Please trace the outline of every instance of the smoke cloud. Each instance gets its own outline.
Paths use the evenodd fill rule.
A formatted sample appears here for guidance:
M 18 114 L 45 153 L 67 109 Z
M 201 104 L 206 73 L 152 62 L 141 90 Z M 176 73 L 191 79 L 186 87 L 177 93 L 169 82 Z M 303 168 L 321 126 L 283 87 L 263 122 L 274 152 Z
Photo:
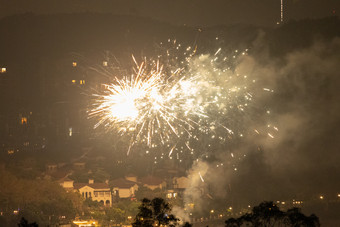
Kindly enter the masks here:
M 261 46 L 262 52 L 255 47 L 254 52 L 244 57 L 236 67 L 235 72 L 257 78 L 263 86 L 275 92 L 263 92 L 261 96 L 257 96 L 257 103 L 271 111 L 269 121 L 261 127 L 256 121 L 248 128 L 255 128 L 259 131 L 264 131 L 268 124 L 275 125 L 278 130 L 273 139 L 266 136 L 250 136 L 230 152 L 220 151 L 216 155 L 217 159 L 213 161 L 198 161 L 187 174 L 191 184 L 185 194 L 186 203 L 192 201 L 204 210 L 210 200 L 216 205 L 216 203 L 230 204 L 243 206 L 249 204 L 254 205 L 265 200 L 281 200 L 289 198 L 304 199 L 310 199 L 317 194 L 336 193 L 340 185 L 338 178 L 340 171 L 339 165 L 340 157 L 338 150 L 340 146 L 340 135 L 339 130 L 340 120 L 339 116 L 340 106 L 340 76 L 339 70 L 340 48 L 340 39 L 336 38 L 329 42 L 316 41 L 312 46 L 301 50 L 297 50 L 276 58 L 271 58 L 262 43 L 258 39 L 255 44 Z M 238 156 L 237 160 L 229 158 L 232 153 Z M 266 121 L 264 117 L 259 116 L 259 121 Z

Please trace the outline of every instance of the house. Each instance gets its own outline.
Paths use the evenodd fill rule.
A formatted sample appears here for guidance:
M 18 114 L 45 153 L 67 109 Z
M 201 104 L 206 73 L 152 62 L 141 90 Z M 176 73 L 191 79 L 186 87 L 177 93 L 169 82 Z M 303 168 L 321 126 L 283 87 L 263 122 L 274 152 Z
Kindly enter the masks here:
M 74 189 L 74 181 L 66 176 L 66 177 L 59 181 L 59 184 L 67 191 L 73 191 Z
M 188 178 L 184 176 L 180 177 L 176 177 L 172 178 L 172 184 L 173 188 L 167 190 L 167 195 L 166 195 L 168 199 L 176 198 L 178 197 L 182 197 L 185 190 L 186 189 L 189 187 L 190 183 Z
M 110 182 L 110 186 L 112 186 L 113 196 L 115 196 L 117 198 L 131 198 L 135 196 L 135 191 L 139 190 L 138 189 L 138 186 L 136 182 L 131 181 L 121 178 L 113 180 Z
M 111 191 L 109 185 L 106 183 L 95 183 L 94 180 L 90 179 L 88 183 L 74 183 L 74 189 L 78 191 L 85 199 L 92 199 L 93 201 L 97 201 L 102 203 L 104 205 L 108 206 L 112 206 L 112 200 Z
M 188 178 L 184 176 L 180 177 L 174 177 L 173 179 L 173 183 L 172 181 L 174 188 L 179 189 L 185 189 L 189 187 L 189 183 L 190 183 Z
M 149 189 L 153 190 L 159 188 L 157 189 L 162 189 L 166 187 L 166 182 L 160 178 L 153 176 L 147 176 L 140 179 L 140 183 L 145 187 L 149 188 Z

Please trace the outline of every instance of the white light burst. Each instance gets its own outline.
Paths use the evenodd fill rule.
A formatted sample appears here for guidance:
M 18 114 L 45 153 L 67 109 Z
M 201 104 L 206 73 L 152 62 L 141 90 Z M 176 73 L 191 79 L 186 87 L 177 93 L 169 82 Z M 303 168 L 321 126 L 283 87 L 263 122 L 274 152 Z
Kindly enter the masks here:
M 242 138 L 245 134 L 244 130 L 250 121 L 248 112 L 252 112 L 252 102 L 256 93 L 254 87 L 255 79 L 250 76 L 243 76 L 231 69 L 230 60 L 234 61 L 237 50 L 230 58 L 222 55 L 222 48 L 215 50 L 213 55 L 198 55 L 195 48 L 189 47 L 185 48 L 175 42 L 177 53 L 172 53 L 168 50 L 156 60 L 145 61 L 140 64 L 133 58 L 136 66 L 132 75 L 113 79 L 112 83 L 104 85 L 104 93 L 95 95 L 95 102 L 89 112 L 90 117 L 96 117 L 98 121 L 95 127 L 103 126 L 108 129 L 112 129 L 130 137 L 130 144 L 128 153 L 133 145 L 138 143 L 145 144 L 150 148 L 162 146 L 169 150 L 168 155 L 171 159 L 174 154 L 179 159 L 178 154 L 183 152 L 184 147 L 194 154 L 196 147 L 213 149 L 219 144 L 224 144 L 228 140 L 235 138 Z M 252 133 L 260 134 L 257 129 L 251 128 Z M 273 134 L 267 134 L 273 139 Z M 242 51 L 242 57 L 246 53 Z

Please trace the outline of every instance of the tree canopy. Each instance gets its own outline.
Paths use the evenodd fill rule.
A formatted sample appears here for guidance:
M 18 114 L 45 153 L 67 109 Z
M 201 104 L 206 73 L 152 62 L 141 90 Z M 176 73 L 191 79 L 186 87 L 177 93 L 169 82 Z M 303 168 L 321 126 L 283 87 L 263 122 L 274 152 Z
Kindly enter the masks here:
M 271 201 L 269 202 L 263 202 L 257 206 L 253 208 L 251 213 L 248 213 L 238 218 L 231 218 L 225 221 L 226 227 L 239 227 L 243 226 L 270 227 L 278 226 L 297 227 L 319 227 L 320 225 L 318 217 L 313 214 L 308 217 L 301 213 L 300 208 L 293 208 L 289 209 L 285 212 L 280 210 L 278 206 L 277 206 Z
M 4 170 L 0 170 L 0 185 L 2 186 L 0 192 L 0 209 L 3 213 L 3 224 L 6 226 L 14 226 L 14 223 L 18 223 L 21 217 L 25 217 L 21 224 L 25 224 L 25 220 L 29 221 L 35 221 L 37 224 L 42 225 L 55 224 L 60 222 L 60 216 L 65 221 L 72 220 L 75 216 L 82 203 L 82 199 L 79 194 L 71 192 L 67 193 L 61 186 L 54 182 L 43 180 L 29 180 L 18 178 L 12 174 Z
M 179 224 L 179 219 L 174 216 L 174 215 L 169 212 L 171 212 L 171 208 L 170 204 L 165 201 L 164 199 L 160 198 L 155 198 L 151 200 L 145 198 L 142 200 L 142 204 L 139 207 L 139 211 L 135 218 L 135 220 L 132 224 L 133 227 L 151 227 L 155 225 L 153 224 L 157 224 L 158 226 L 162 225 L 166 225 L 171 227 L 180 225 Z

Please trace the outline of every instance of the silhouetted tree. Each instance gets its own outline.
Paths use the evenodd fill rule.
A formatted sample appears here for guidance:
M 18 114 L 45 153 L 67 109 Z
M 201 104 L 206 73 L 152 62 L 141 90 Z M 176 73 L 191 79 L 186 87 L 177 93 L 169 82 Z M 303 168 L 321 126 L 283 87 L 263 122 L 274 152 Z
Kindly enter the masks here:
M 151 227 L 155 224 L 159 225 L 158 226 L 162 225 L 166 225 L 171 227 L 173 226 L 177 226 L 178 224 L 179 219 L 174 216 L 175 215 L 170 214 L 171 210 L 171 208 L 170 204 L 165 201 L 164 199 L 160 198 L 155 198 L 152 200 L 145 198 L 142 201 L 142 203 L 139 208 L 139 212 L 136 216 L 134 223 L 132 223 L 132 226 L 137 227 Z
M 188 223 L 190 222 L 185 222 L 183 226 L 184 227 L 192 227 L 192 224 Z
M 35 223 L 28 223 L 28 221 L 23 217 L 22 217 L 19 224 L 18 223 L 18 227 L 38 227 L 38 224 L 34 222 Z
M 301 213 L 300 208 L 293 208 L 286 211 L 286 212 L 282 211 L 272 202 L 264 202 L 257 206 L 253 207 L 252 213 L 248 213 L 238 218 L 231 218 L 225 221 L 225 226 L 228 227 L 253 226 L 256 227 L 285 226 L 292 227 L 319 227 L 320 225 L 318 217 L 313 214 L 308 217 Z

